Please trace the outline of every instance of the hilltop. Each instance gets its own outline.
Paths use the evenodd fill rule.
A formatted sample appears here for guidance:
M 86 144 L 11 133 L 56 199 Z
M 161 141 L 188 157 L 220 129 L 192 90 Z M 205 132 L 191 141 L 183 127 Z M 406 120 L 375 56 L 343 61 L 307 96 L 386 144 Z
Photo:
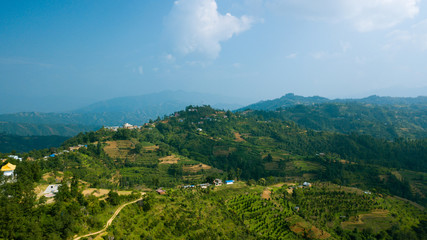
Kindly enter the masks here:
M 385 138 L 391 140 L 398 138 L 420 139 L 427 137 L 427 97 L 407 98 L 398 98 L 373 96 L 361 99 L 339 99 L 331 100 L 319 97 L 305 97 L 288 94 L 278 99 L 256 103 L 240 109 L 239 112 L 255 110 L 256 111 L 269 111 L 269 114 L 281 119 L 295 122 L 300 126 L 309 129 L 321 131 L 331 131 L 348 134 L 353 133 L 364 134 L 380 138 Z

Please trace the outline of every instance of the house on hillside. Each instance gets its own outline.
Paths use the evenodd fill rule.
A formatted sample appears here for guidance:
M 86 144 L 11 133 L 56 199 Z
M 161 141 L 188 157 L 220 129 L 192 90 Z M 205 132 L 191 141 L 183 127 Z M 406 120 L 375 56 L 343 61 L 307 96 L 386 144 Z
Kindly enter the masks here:
M 76 146 L 69 147 L 69 151 L 74 151 L 78 150 L 83 147 L 86 147 L 87 149 L 87 145 L 84 145 L 80 144 Z
M 234 184 L 234 180 L 226 180 L 225 182 L 227 185 Z
M 132 129 L 134 126 L 128 123 L 125 123 L 123 126 L 124 129 Z
M 10 155 L 7 157 L 17 160 L 22 161 L 22 158 L 16 155 Z
M 118 131 L 119 127 L 120 126 L 104 126 L 104 130 L 105 129 L 112 131 Z
M 165 195 L 166 193 L 166 191 L 161 188 L 160 188 L 156 190 L 157 193 L 161 195 Z
M 214 182 L 215 186 L 221 186 L 222 184 L 222 180 L 220 179 L 215 179 Z
M 311 187 L 312 185 L 312 184 L 308 182 L 304 182 L 303 185 L 303 187 Z
M 206 188 L 207 188 L 212 184 L 206 183 L 202 183 L 204 184 L 199 184 L 200 187 L 205 189 Z
M 10 163 L 8 163 L 2 167 L 1 170 L 2 171 L 4 176 L 10 177 L 12 176 L 13 178 L 14 171 L 16 167 L 17 166 Z
M 60 188 L 61 184 L 51 184 L 53 185 L 49 185 L 44 192 L 45 196 L 47 197 L 51 197 L 55 196 L 58 192 L 59 190 L 59 186 Z

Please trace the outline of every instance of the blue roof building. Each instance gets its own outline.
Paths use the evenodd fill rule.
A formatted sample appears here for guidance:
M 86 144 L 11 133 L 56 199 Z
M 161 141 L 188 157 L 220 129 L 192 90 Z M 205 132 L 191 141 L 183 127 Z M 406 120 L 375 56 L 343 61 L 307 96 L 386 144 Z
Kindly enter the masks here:
M 230 184 L 234 184 L 234 180 L 227 180 L 225 181 L 227 185 Z

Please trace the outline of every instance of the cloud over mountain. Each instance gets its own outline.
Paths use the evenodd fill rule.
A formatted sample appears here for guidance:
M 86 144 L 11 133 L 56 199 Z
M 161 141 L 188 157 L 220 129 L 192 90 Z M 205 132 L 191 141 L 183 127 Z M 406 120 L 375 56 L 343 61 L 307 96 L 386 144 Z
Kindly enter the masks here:
M 166 24 L 167 30 L 171 37 L 176 51 L 182 54 L 198 53 L 213 59 L 217 57 L 221 49 L 220 42 L 228 40 L 235 35 L 250 29 L 253 21 L 249 16 L 243 16 L 239 18 L 228 13 L 224 15 L 218 12 L 217 5 L 215 0 L 181 0 L 175 2 L 173 7 L 169 15 L 166 19 Z

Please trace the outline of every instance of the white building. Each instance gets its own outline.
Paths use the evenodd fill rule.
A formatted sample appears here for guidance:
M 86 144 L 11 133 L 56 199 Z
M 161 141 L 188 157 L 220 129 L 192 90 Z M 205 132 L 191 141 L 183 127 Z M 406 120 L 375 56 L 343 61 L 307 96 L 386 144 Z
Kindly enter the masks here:
M 20 156 L 14 155 L 10 155 L 7 157 L 17 160 L 22 161 L 22 158 L 18 157 Z
M 51 184 L 53 185 L 49 185 L 44 192 L 44 194 L 54 194 L 58 193 L 59 189 L 59 186 L 61 186 L 61 184 Z

